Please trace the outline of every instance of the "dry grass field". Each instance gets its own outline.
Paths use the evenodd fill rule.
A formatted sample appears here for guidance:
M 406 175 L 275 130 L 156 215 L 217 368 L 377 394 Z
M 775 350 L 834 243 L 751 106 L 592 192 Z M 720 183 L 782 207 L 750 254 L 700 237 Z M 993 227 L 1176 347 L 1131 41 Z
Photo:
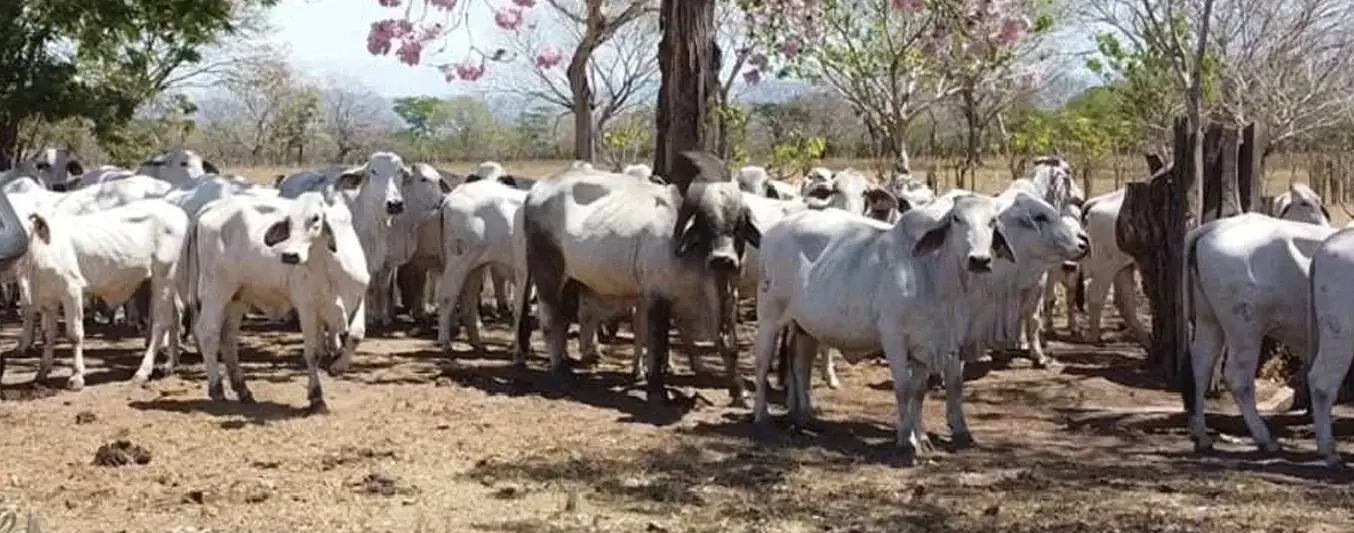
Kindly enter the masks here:
M 85 391 L 60 390 L 70 365 L 68 346 L 58 347 L 58 366 L 48 384 L 31 385 L 36 357 L 11 356 L 0 393 L 0 496 L 19 509 L 34 509 L 48 532 L 449 532 L 896 533 L 1354 532 L 1354 473 L 1330 471 L 1316 458 L 1310 424 L 1295 414 L 1274 414 L 1269 421 L 1287 449 L 1277 457 L 1255 456 L 1247 437 L 1226 440 L 1210 457 L 1192 454 L 1178 397 L 1141 370 L 1141 351 L 1127 342 L 1111 309 L 1106 344 L 1095 346 L 1066 343 L 1062 316 L 1050 354 L 1061 363 L 1050 370 L 1033 370 L 1019 358 L 1007 369 L 976 368 L 966 386 L 966 409 L 977 447 L 947 452 L 942 394 L 932 392 L 924 414 L 941 450 L 913 469 L 899 466 L 891 447 L 896 414 L 888 371 L 882 364 L 841 365 L 842 389 L 830 390 L 814 375 L 818 424 L 808 432 L 755 435 L 747 410 L 727 408 L 724 390 L 713 376 L 692 376 L 682 355 L 674 353 L 675 384 L 694 400 L 679 408 L 654 410 L 628 385 L 628 330 L 567 394 L 551 385 L 537 334 L 536 357 L 524 375 L 508 370 L 510 337 L 503 323 L 487 323 L 489 352 L 477 355 L 460 342 L 448 356 L 434 350 L 431 337 L 409 334 L 408 327 L 370 332 L 349 374 L 324 378 L 331 414 L 306 418 L 299 335 L 260 324 L 248 325 L 240 353 L 258 405 L 208 402 L 200 360 L 188 353 L 182 374 L 135 387 L 126 383 L 139 359 L 140 340 L 93 327 L 87 350 L 89 370 Z M 146 448 L 145 464 L 94 465 L 99 446 L 121 440 Z M 1246 435 L 1229 397 L 1211 403 L 1210 427 L 1230 435 Z M 1336 433 L 1346 454 L 1354 453 L 1354 410 L 1338 408 Z M 508 166 L 525 175 L 544 175 L 564 162 Z M 750 328 L 741 328 L 743 374 L 751 377 Z M 0 347 L 13 346 L 17 328 L 7 314 Z M 267 182 L 279 169 L 259 169 L 243 173 Z M 998 170 L 980 187 L 996 190 Z

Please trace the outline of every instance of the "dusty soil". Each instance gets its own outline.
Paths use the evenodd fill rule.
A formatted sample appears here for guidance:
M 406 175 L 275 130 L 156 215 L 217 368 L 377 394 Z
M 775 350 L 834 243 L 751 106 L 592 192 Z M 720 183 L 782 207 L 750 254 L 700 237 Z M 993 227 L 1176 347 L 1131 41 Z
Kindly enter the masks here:
M 46 531 L 393 532 L 979 532 L 1138 532 L 1349 531 L 1354 529 L 1354 474 L 1328 471 L 1315 456 L 1310 426 L 1295 413 L 1269 417 L 1288 451 L 1277 457 L 1257 457 L 1245 438 L 1219 444 L 1219 452 L 1205 458 L 1192 454 L 1178 398 L 1139 370 L 1140 351 L 1120 341 L 1094 347 L 1053 342 L 1052 354 L 1064 364 L 1054 371 L 1032 370 L 1021 360 L 967 382 L 966 410 L 978 447 L 958 452 L 940 451 L 919 467 L 901 468 L 891 447 L 896 414 L 887 368 L 879 364 L 841 365 L 843 388 L 830 391 L 814 376 L 819 422 L 814 431 L 790 435 L 782 426 L 757 440 L 747 410 L 725 408 L 727 397 L 714 378 L 690 377 L 684 356 L 674 354 L 678 386 L 696 398 L 692 410 L 659 412 L 647 407 L 640 391 L 626 390 L 629 348 L 625 332 L 568 395 L 554 389 L 539 357 L 524 376 L 507 370 L 509 338 L 502 325 L 490 325 L 491 352 L 480 357 L 459 343 L 452 364 L 425 339 L 392 332 L 367 340 L 351 374 L 324 380 L 330 415 L 304 417 L 305 390 L 298 335 L 255 325 L 241 351 L 258 405 L 208 402 L 200 361 L 188 354 L 184 373 L 136 388 L 126 383 L 137 363 L 140 340 L 91 339 L 88 387 L 82 392 L 61 391 L 70 364 L 64 345 L 48 390 L 29 385 L 37 358 L 10 358 L 0 403 L 0 497 L 20 508 L 35 508 Z M 1233 435 L 1246 435 L 1226 396 L 1212 405 L 1211 427 Z M 933 392 L 926 406 L 926 423 L 942 445 L 946 436 L 941 395 Z M 1345 454 L 1354 453 L 1354 411 L 1336 413 Z M 15 331 L 11 326 L 0 341 L 11 347 Z M 1121 340 L 1116 318 L 1108 334 Z

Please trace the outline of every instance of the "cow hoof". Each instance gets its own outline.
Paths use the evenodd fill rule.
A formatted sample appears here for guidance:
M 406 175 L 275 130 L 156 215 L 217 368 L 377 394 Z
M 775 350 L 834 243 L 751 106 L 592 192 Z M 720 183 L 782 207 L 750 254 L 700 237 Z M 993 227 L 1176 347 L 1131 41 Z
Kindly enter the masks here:
M 1197 454 L 1205 454 L 1213 452 L 1213 443 L 1209 440 L 1194 440 L 1194 452 Z
M 915 466 L 918 458 L 918 450 L 910 443 L 905 443 L 899 446 L 898 461 L 901 466 L 908 467 Z
M 745 409 L 749 408 L 746 394 L 740 393 L 731 393 L 730 396 L 729 407 L 741 409 Z
M 1324 457 L 1324 461 L 1330 469 L 1338 471 L 1347 472 L 1350 470 L 1348 464 L 1343 461 L 1338 452 L 1333 452 Z
M 1268 455 L 1276 454 L 1282 451 L 1282 445 L 1276 440 L 1271 439 L 1269 442 L 1257 445 L 1257 449 L 1260 453 Z
M 661 386 L 654 386 L 650 385 L 647 389 L 646 393 L 648 405 L 655 407 L 663 407 L 667 405 L 669 401 L 669 396 L 666 387 Z
M 130 383 L 134 386 L 143 386 L 149 381 L 150 375 L 149 373 L 144 374 L 140 372 L 138 372 L 131 378 Z
M 213 401 L 222 401 L 225 399 L 224 388 L 220 382 L 215 384 L 209 384 L 207 393 L 209 398 Z
M 68 379 L 67 384 L 67 389 L 74 391 L 79 391 L 83 389 L 85 384 L 83 376 L 79 375 L 73 375 Z
M 242 386 L 236 389 L 237 393 L 237 399 L 239 403 L 248 405 L 256 403 L 251 391 L 250 391 Z
M 961 450 L 971 448 L 976 444 L 970 433 L 964 432 L 962 433 L 956 433 L 951 436 L 951 445 L 954 450 Z
M 317 400 L 310 403 L 306 410 L 306 416 L 324 415 L 328 414 L 329 410 L 326 403 L 322 400 Z
M 829 389 L 836 390 L 840 388 L 841 384 L 839 379 L 834 376 L 827 379 L 827 386 Z
M 558 385 L 566 388 L 572 383 L 574 376 L 573 370 L 566 364 L 560 364 L 554 366 L 551 371 L 552 376 Z
M 168 377 L 175 374 L 175 366 L 170 364 L 163 364 L 161 365 L 157 365 L 152 372 L 152 377 L 157 371 L 161 377 Z

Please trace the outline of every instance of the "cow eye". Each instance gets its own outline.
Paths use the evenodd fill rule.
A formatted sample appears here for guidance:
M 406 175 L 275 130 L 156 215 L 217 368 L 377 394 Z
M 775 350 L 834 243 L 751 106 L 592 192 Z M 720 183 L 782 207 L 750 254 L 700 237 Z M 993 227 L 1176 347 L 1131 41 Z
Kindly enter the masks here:
M 318 223 L 319 221 L 319 215 L 313 215 L 309 218 L 308 222 L 308 225 L 312 225 L 312 226 Z
M 181 167 L 185 167 L 189 166 L 189 163 L 186 161 L 181 161 L 180 164 Z
M 36 164 L 36 168 L 39 170 L 45 171 L 49 169 L 50 168 L 50 164 L 43 162 Z
M 1041 213 L 1033 217 L 1034 221 L 1039 224 L 1043 224 L 1048 222 L 1048 218 L 1045 214 Z

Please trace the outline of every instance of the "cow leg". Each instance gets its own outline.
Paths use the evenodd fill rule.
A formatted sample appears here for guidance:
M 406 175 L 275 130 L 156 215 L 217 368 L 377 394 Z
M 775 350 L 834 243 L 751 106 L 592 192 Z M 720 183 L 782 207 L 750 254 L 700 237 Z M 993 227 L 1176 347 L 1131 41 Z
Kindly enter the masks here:
M 754 424 L 762 428 L 769 420 L 769 412 L 767 402 L 767 394 L 769 386 L 768 379 L 771 369 L 771 365 L 776 356 L 778 341 L 784 328 L 777 327 L 765 318 L 759 318 L 757 332 L 754 344 L 754 399 L 753 404 Z M 765 317 L 770 316 L 760 313 L 762 305 L 759 301 L 759 317 Z
M 468 296 L 478 297 L 482 292 L 485 277 L 480 268 L 465 279 L 466 283 L 465 287 L 460 291 L 463 296 L 460 315 L 461 323 L 465 329 L 468 341 L 479 358 L 484 356 L 487 350 L 480 336 L 480 330 L 482 323 L 479 306 L 473 304 L 474 300 Z
M 1193 390 L 1186 390 L 1186 405 L 1190 418 L 1190 433 L 1196 453 L 1212 451 L 1213 442 L 1207 431 L 1205 402 L 1207 390 L 1214 370 L 1214 363 L 1223 347 L 1223 331 L 1211 317 L 1201 317 L 1195 316 L 1193 334 L 1188 355 L 1191 359 L 1192 375 L 1185 378 L 1193 379 Z M 1199 295 L 1196 290 L 1195 296 Z
M 963 409 L 963 358 L 957 353 L 945 356 L 945 365 L 943 378 L 945 385 L 947 424 L 950 430 L 952 447 L 956 449 L 964 449 L 972 446 L 974 442 L 967 425 Z
M 840 386 L 840 381 L 836 370 L 835 357 L 836 349 L 820 347 L 818 354 L 822 362 L 822 370 L 823 378 L 830 389 L 838 389 Z
M 337 358 L 329 364 L 326 370 L 332 375 L 342 374 L 348 370 L 351 365 L 358 346 L 365 338 L 367 318 L 365 307 L 367 303 L 364 299 L 357 303 L 356 307 L 350 311 L 342 307 L 335 308 L 339 315 L 331 318 L 332 324 L 346 324 L 346 331 L 340 333 L 340 348 Z
M 503 319 L 510 316 L 511 311 L 508 286 L 508 276 L 502 267 L 490 267 L 489 272 L 489 276 L 493 286 L 496 306 L 495 310 L 497 319 Z
M 1044 328 L 1043 315 L 1037 302 L 1028 313 L 1022 313 L 1021 323 L 1024 336 L 1028 339 L 1029 355 L 1033 368 L 1038 369 L 1048 368 L 1051 359 L 1046 354 L 1044 348 Z
M 59 332 L 57 310 L 44 308 L 40 310 L 40 318 L 44 336 L 44 344 L 38 369 L 34 379 L 34 383 L 42 383 L 47 379 L 53 366 L 55 346 L 58 332 Z
M 73 343 L 73 370 L 66 387 L 71 390 L 81 390 L 84 386 L 84 377 L 86 370 L 83 351 L 85 335 L 84 326 L 84 312 L 81 288 L 75 287 L 65 298 L 66 302 L 64 305 L 67 324 L 66 336 Z
M 225 319 L 222 330 L 220 351 L 232 389 L 240 403 L 249 404 L 255 402 L 251 392 L 248 388 L 241 368 L 238 353 L 240 329 L 244 315 L 248 309 L 246 305 L 239 302 L 232 302 L 227 306 Z
M 167 300 L 166 305 L 168 312 L 168 317 L 166 327 L 162 329 L 168 349 L 168 356 L 167 363 L 162 368 L 162 375 L 169 376 L 173 374 L 179 366 L 182 350 L 182 344 L 179 331 L 181 316 L 180 306 L 174 300 L 171 295 Z
M 781 387 L 788 390 L 789 385 L 790 359 L 791 361 L 790 348 L 792 337 L 792 330 L 788 326 L 785 328 L 781 328 L 777 335 L 777 342 L 774 355 L 775 368 L 777 381 Z
M 222 337 L 222 329 L 225 324 L 226 303 L 223 297 L 213 294 L 206 294 L 203 299 L 199 314 L 194 325 L 194 336 L 197 340 L 199 351 L 203 359 L 203 363 L 207 381 L 207 391 L 209 399 L 222 402 L 225 398 L 218 360 L 218 356 Z
M 303 358 L 306 366 L 307 376 L 307 396 L 309 404 L 306 413 L 313 415 L 324 414 L 328 412 L 327 404 L 324 399 L 319 375 L 318 354 L 323 342 L 322 334 L 323 328 L 319 317 L 315 310 L 307 306 L 298 306 L 298 314 L 301 324 L 301 329 L 304 341 L 303 346 Z
M 645 298 L 647 307 L 644 311 L 647 315 L 645 320 L 646 326 L 646 344 L 647 368 L 646 383 L 647 401 L 654 405 L 663 405 L 667 403 L 666 375 L 668 371 L 669 345 L 668 333 L 671 325 L 672 307 L 671 302 L 659 295 L 649 294 Z
M 471 277 L 479 275 L 482 283 L 483 272 L 475 266 L 476 258 L 463 253 L 461 256 L 449 258 L 442 268 L 438 299 L 438 333 L 436 345 L 446 352 L 450 352 L 452 339 L 459 334 L 459 330 L 467 321 L 466 317 L 473 306 L 478 312 L 479 293 L 475 291 L 482 284 L 474 284 L 475 288 L 470 287 Z M 453 322 L 457 326 L 453 332 Z
M 792 355 L 791 363 L 792 369 L 790 374 L 793 385 L 794 408 L 790 413 L 792 422 L 796 427 L 805 428 L 810 426 L 814 417 L 811 394 L 811 371 L 813 367 L 813 360 L 818 351 L 820 344 L 818 340 L 809 335 L 797 326 L 793 328 Z
M 1146 345 L 1151 343 L 1145 327 L 1138 315 L 1136 303 L 1136 285 L 1134 277 L 1135 268 L 1125 268 L 1116 274 L 1113 279 L 1115 304 L 1125 324 L 1135 339 L 1141 344 Z
M 578 341 L 581 364 L 588 368 L 597 364 L 600 359 L 597 344 L 598 331 L 603 321 L 609 317 L 612 310 L 606 305 L 593 296 L 581 296 L 580 300 L 579 319 L 579 332 Z
M 28 282 L 20 281 L 19 286 L 20 309 L 21 319 L 21 335 L 16 351 L 20 353 L 26 353 L 34 349 L 34 338 L 38 324 L 38 308 L 32 303 L 31 286 Z
M 1344 463 L 1335 444 L 1333 436 L 1331 412 L 1341 386 L 1354 358 L 1354 345 L 1350 344 L 1353 339 L 1347 331 L 1340 331 L 1340 328 L 1323 328 L 1319 335 L 1319 353 L 1310 367 L 1307 378 L 1311 398 L 1309 406 L 1312 413 L 1315 436 L 1319 454 L 1330 467 L 1342 467 Z M 1318 339 L 1312 339 L 1308 342 L 1317 343 Z M 1331 321 L 1336 326 L 1339 322 Z
M 1096 344 L 1100 343 L 1102 316 L 1107 297 L 1114 278 L 1118 274 L 1097 273 L 1091 279 L 1086 290 L 1087 295 L 1088 331 L 1082 342 Z M 1116 300 L 1120 298 L 1119 294 L 1115 294 Z
M 1228 343 L 1226 360 L 1224 364 L 1224 376 L 1229 386 L 1230 391 L 1259 450 L 1268 453 L 1278 452 L 1280 446 L 1272 437 L 1265 422 L 1259 415 L 1255 398 L 1255 378 L 1260 352 L 1260 340 L 1241 339 L 1244 342 Z

